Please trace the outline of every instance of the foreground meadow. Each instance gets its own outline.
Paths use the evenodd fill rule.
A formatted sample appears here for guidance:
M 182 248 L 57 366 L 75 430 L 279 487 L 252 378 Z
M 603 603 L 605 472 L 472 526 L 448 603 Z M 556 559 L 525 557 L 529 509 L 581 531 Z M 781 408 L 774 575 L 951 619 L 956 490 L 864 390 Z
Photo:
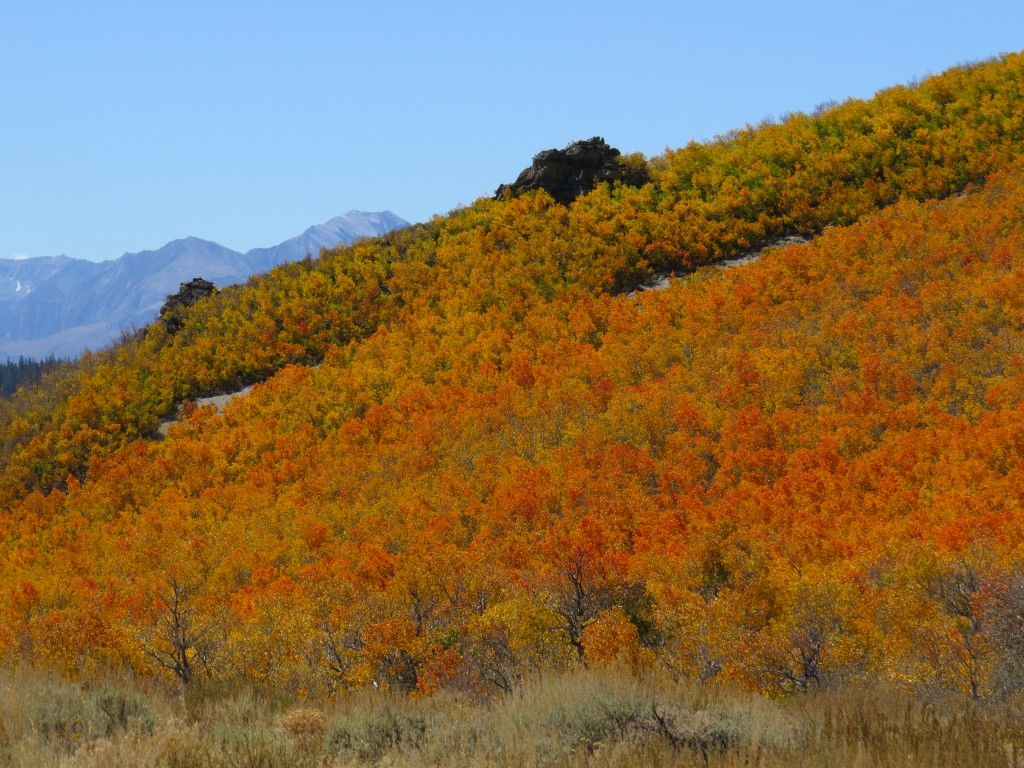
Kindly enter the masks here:
M 419 699 L 365 691 L 331 698 L 287 701 L 247 688 L 192 688 L 185 696 L 110 675 L 74 684 L 31 669 L 0 672 L 0 766 L 15 768 L 144 766 L 148 768 L 252 768 L 354 766 L 603 766 L 666 765 L 782 767 L 852 766 L 898 768 L 902 766 L 1024 766 L 1024 723 L 1020 701 L 1003 702 L 997 707 L 935 696 L 913 696 L 894 690 L 856 689 L 776 700 L 743 691 L 638 678 L 625 671 L 586 671 L 529 681 L 520 692 L 485 701 L 443 694 Z

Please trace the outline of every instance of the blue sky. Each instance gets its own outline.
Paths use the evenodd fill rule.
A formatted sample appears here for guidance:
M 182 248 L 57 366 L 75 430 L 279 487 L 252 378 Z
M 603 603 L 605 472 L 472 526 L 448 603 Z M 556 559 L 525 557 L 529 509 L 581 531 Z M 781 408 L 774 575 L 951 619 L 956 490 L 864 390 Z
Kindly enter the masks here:
M 654 154 L 793 110 L 809 111 L 822 101 L 870 97 L 876 90 L 1024 46 L 1024 2 L 1012 2 L 703 2 L 447 2 L 275 2 L 220 0 L 157 2 L 0 0 L 0 258 L 59 254 L 102 261 L 193 234 L 239 250 L 272 245 L 350 209 L 391 210 L 411 221 L 424 220 L 492 192 L 499 183 L 512 180 L 539 150 L 600 134 L 620 150 Z

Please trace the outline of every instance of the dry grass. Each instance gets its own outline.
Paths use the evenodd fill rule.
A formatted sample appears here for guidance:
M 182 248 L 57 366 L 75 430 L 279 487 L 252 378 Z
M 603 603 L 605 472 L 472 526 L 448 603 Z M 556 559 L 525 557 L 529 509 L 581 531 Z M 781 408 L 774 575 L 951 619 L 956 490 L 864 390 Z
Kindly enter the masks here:
M 82 768 L 133 766 L 160 768 L 329 768 L 345 766 L 616 766 L 659 765 L 798 767 L 1024 766 L 1024 726 L 1015 705 L 983 706 L 966 701 L 921 701 L 893 691 L 849 692 L 774 701 L 742 692 L 638 680 L 624 674 L 585 672 L 536 680 L 521 693 L 485 705 L 447 694 L 416 701 L 373 693 L 348 694 L 329 701 L 280 702 L 248 691 L 192 692 L 186 699 L 113 678 L 72 684 L 38 671 L 0 672 L 0 766 Z

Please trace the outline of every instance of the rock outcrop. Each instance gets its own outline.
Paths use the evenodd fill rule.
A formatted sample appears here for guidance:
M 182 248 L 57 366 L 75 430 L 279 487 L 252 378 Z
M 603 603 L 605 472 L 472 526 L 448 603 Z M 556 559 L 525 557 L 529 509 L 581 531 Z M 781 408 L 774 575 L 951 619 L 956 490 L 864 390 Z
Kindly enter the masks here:
M 633 186 L 640 186 L 649 180 L 645 164 L 641 162 L 623 162 L 619 150 L 611 147 L 599 136 L 588 140 L 572 142 L 564 150 L 552 149 L 545 150 L 534 156 L 532 165 L 524 170 L 512 184 L 502 184 L 496 192 L 495 198 L 499 199 L 509 194 L 515 196 L 531 190 L 544 189 L 558 202 L 567 205 L 580 196 L 594 189 L 598 183 L 620 181 Z
M 174 334 L 183 327 L 182 310 L 192 306 L 201 300 L 215 293 L 217 289 L 213 283 L 200 277 L 196 277 L 189 281 L 181 283 L 178 293 L 169 296 L 160 311 L 160 318 L 169 333 Z

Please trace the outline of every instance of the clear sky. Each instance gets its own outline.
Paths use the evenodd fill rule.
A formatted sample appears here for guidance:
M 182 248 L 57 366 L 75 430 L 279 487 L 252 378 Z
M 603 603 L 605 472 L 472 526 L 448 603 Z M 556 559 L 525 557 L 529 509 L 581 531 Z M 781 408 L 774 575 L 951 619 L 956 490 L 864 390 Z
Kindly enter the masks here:
M 492 193 L 501 182 L 511 181 L 539 150 L 599 134 L 623 152 L 640 151 L 648 156 L 791 111 L 809 111 L 823 101 L 870 97 L 877 90 L 1024 46 L 1024 3 L 1019 0 L 800 2 L 574 1 L 377 2 L 186 0 L 156 2 L 0 0 L 0 258 L 62 254 L 101 261 L 193 234 L 239 250 L 271 245 L 351 209 L 391 211 L 417 222 Z

